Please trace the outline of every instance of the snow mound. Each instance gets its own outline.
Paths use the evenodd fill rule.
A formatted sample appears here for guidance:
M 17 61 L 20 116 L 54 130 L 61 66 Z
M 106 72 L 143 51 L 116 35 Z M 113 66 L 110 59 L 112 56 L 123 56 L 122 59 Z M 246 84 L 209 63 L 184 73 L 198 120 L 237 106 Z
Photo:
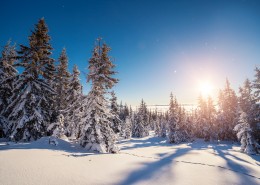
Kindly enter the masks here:
M 52 136 L 50 137 L 43 137 L 35 141 L 31 142 L 23 142 L 19 143 L 11 142 L 0 142 L 0 146 L 4 147 L 1 149 L 37 149 L 50 150 L 54 150 L 63 151 L 71 153 L 80 152 L 86 152 L 86 149 L 83 148 L 78 144 L 74 142 L 70 142 L 67 137 L 63 137 L 62 139 L 56 138 Z M 54 139 L 56 142 L 57 143 L 52 142 Z

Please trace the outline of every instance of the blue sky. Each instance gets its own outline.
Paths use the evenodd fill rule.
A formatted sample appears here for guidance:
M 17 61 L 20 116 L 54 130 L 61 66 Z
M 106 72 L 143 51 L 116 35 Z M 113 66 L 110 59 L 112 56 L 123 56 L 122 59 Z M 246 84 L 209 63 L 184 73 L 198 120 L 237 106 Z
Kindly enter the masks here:
M 260 62 L 260 1 L 246 0 L 184 0 L 180 1 L 154 0 L 81 0 L 46 0 L 42 1 L 26 0 L 22 1 L 16 0 L 2 0 L 0 8 L 0 20 L 1 24 L 0 35 L 0 43 L 2 47 L 10 38 L 18 44 L 28 44 L 27 38 L 40 17 L 44 17 L 50 30 L 51 42 L 54 49 L 52 57 L 57 58 L 63 47 L 66 47 L 70 62 L 69 66 L 71 70 L 74 64 L 78 65 L 82 74 L 81 78 L 85 94 L 90 88 L 84 76 L 96 37 L 101 36 L 112 49 L 111 54 L 117 66 L 119 84 L 114 88 L 119 100 L 135 106 L 139 104 L 142 98 L 149 104 L 168 104 L 170 91 L 176 95 L 179 102 L 189 104 L 196 103 L 200 90 L 200 83 L 209 82 L 213 88 L 211 95 L 216 97 L 219 88 L 223 88 L 226 76 L 230 81 L 232 86 L 236 91 L 246 78 L 253 79 L 255 66 L 259 66 Z

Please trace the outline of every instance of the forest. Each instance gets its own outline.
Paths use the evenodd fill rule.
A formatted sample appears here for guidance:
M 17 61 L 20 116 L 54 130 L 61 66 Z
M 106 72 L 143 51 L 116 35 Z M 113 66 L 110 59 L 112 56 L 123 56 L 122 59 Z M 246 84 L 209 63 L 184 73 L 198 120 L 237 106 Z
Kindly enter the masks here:
M 53 49 L 50 43 L 51 38 L 48 32 L 48 27 L 43 18 L 38 21 L 28 39 L 28 45 L 19 44 L 19 48 L 9 40 L 3 48 L 0 63 L 0 137 L 17 142 L 34 141 L 46 136 L 52 136 L 56 138 L 66 137 L 70 140 L 77 141 L 83 148 L 104 153 L 118 153 L 119 149 L 117 142 L 119 138 L 144 137 L 148 136 L 150 131 L 154 131 L 155 135 L 167 139 L 169 143 L 176 144 L 184 142 L 192 142 L 196 138 L 202 138 L 206 141 L 239 141 L 241 145 L 241 151 L 250 154 L 260 153 L 260 68 L 256 66 L 254 80 L 246 79 L 239 89 L 238 95 L 231 87 L 229 80 L 227 79 L 224 87 L 219 90 L 218 101 L 214 102 L 211 97 L 198 96 L 198 106 L 192 110 L 186 110 L 173 94 L 169 91 L 169 108 L 166 112 L 150 111 L 144 101 L 145 97 L 141 100 L 138 110 L 132 110 L 131 106 L 119 104 L 113 88 L 119 81 L 115 76 L 117 72 L 109 53 L 111 49 L 101 38 L 97 39 L 92 51 L 92 56 L 86 64 L 88 71 L 85 82 L 92 84 L 89 92 L 83 94 L 82 85 L 79 78 L 80 71 L 75 64 L 72 71 L 68 71 L 68 57 L 65 49 L 62 50 L 58 59 L 52 59 L 52 53 Z M 57 143 L 54 138 L 50 142 Z

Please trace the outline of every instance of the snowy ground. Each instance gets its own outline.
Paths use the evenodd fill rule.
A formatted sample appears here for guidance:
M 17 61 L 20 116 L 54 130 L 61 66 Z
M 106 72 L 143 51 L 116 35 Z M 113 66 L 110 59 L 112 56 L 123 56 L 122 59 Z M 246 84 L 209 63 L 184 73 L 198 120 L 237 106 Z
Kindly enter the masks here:
M 64 185 L 91 185 L 102 184 L 106 185 L 111 184 L 147 184 L 151 185 L 156 184 L 165 185 L 169 184 L 180 185 L 204 185 L 218 184 L 216 185 L 236 184 L 247 185 L 260 184 L 260 155 L 249 156 L 239 152 L 239 147 L 230 143 L 207 143 L 201 140 L 197 140 L 192 143 L 176 145 L 168 144 L 165 139 L 150 136 L 145 138 L 139 139 L 124 140 L 119 143 L 122 151 L 118 154 L 98 154 L 89 152 L 81 148 L 77 145 L 59 139 L 59 146 L 48 145 L 48 138 L 43 138 L 35 142 L 19 144 L 11 143 L 7 146 L 5 142 L 0 142 L 0 185 Z

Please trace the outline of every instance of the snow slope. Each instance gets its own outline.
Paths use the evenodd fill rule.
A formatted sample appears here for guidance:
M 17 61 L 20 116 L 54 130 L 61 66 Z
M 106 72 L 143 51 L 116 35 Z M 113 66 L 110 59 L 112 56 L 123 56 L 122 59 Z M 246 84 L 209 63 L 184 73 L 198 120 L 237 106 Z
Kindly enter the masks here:
M 216 184 L 220 185 L 233 184 L 245 184 L 249 185 L 260 184 L 260 155 L 250 156 L 239 152 L 239 146 L 228 143 L 211 143 L 198 140 L 192 143 L 175 145 L 168 144 L 165 139 L 151 136 L 140 139 L 134 138 L 130 140 L 123 140 L 118 143 L 121 149 L 120 154 L 99 154 L 87 151 L 76 145 L 59 139 L 59 146 L 49 145 L 48 138 L 43 138 L 37 141 L 30 143 L 12 143 L 0 142 L 0 184 L 3 185 L 55 185 L 59 184 L 66 185 L 70 185 L 74 184 L 79 185 L 97 185 L 102 184 L 106 185 L 113 184 L 117 185 L 130 184 L 165 185 L 169 184 L 180 185 L 203 185 Z

